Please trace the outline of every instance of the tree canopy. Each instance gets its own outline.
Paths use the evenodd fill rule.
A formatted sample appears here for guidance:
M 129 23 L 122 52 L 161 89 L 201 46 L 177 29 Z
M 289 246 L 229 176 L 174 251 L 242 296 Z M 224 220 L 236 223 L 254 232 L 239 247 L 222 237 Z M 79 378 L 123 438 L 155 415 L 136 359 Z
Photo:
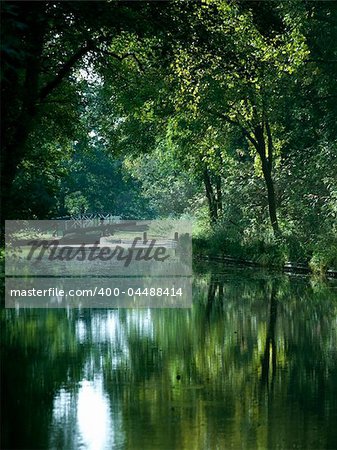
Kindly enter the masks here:
M 337 80 L 337 6 L 334 2 L 276 1 L 174 0 L 170 2 L 135 2 L 113 1 L 85 2 L 2 2 L 2 59 L 1 86 L 4 105 L 2 119 L 2 218 L 45 218 L 88 211 L 109 210 L 127 217 L 154 217 L 187 214 L 196 218 L 203 236 L 209 236 L 224 253 L 262 254 L 275 251 L 278 257 L 316 261 L 318 265 L 336 264 L 337 162 L 336 92 Z

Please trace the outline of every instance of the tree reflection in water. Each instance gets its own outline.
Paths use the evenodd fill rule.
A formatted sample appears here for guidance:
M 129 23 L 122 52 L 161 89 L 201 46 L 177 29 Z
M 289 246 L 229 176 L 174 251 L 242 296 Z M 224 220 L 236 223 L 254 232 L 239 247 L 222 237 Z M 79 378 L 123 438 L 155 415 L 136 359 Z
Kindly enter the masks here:
M 262 362 L 262 366 L 261 383 L 267 386 L 269 381 L 270 363 L 270 354 L 272 361 L 272 387 L 274 382 L 276 370 L 276 366 L 277 356 L 276 354 L 277 350 L 275 338 L 275 329 L 277 317 L 277 305 L 278 307 L 276 296 L 277 291 L 276 288 L 275 282 L 272 286 L 270 297 L 270 311 L 269 322 L 267 332 L 265 348 L 263 357 Z
M 305 279 L 274 278 L 265 274 L 215 268 L 207 272 L 203 268 L 195 275 L 193 307 L 187 310 L 176 309 L 130 310 L 1 310 L 4 396 L 2 448 L 85 448 L 97 450 L 107 448 L 137 449 L 244 448 L 271 448 L 280 447 L 333 448 L 337 439 L 335 425 L 337 417 L 337 369 L 335 347 L 337 341 L 336 318 L 337 307 L 336 290 L 331 286 L 313 283 Z

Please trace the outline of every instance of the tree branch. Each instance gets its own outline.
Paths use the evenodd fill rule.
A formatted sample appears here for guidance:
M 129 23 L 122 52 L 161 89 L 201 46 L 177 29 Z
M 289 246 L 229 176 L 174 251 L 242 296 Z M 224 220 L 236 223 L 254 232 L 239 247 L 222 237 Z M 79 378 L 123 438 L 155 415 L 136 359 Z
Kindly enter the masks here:
M 98 52 L 111 56 L 121 61 L 129 57 L 133 58 L 142 72 L 144 72 L 144 68 L 141 62 L 135 53 L 131 52 L 125 53 L 121 55 L 110 51 L 104 50 L 94 46 L 93 42 L 88 41 L 85 45 L 77 50 L 63 65 L 59 71 L 54 78 L 50 81 L 43 87 L 42 87 L 38 96 L 38 101 L 43 102 L 48 95 L 60 85 L 62 81 L 69 73 L 75 64 L 87 53 L 92 50 Z
M 97 49 L 97 50 L 106 55 L 111 56 L 121 61 L 129 57 L 133 58 L 137 64 L 139 68 L 142 72 L 144 72 L 144 68 L 141 62 L 135 53 L 131 52 L 128 52 L 121 55 L 118 55 L 117 53 L 110 51 Z
M 221 113 L 217 111 L 213 111 L 209 110 L 210 113 L 215 115 L 225 120 L 226 122 L 239 127 L 243 133 L 247 138 L 254 146 L 256 148 L 258 148 L 258 143 L 250 133 L 240 122 L 232 120 L 229 116 L 223 113 Z
M 55 77 L 42 88 L 41 89 L 39 94 L 38 99 L 41 102 L 54 90 L 58 87 L 64 78 L 68 75 L 70 71 L 77 62 L 87 53 L 92 49 L 91 43 L 87 43 L 85 46 L 78 49 L 63 65 Z

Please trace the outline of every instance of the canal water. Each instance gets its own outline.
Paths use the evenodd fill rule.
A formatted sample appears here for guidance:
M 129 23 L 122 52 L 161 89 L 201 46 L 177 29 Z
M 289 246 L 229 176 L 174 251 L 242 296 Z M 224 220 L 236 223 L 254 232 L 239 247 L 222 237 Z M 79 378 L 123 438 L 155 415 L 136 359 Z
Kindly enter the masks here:
M 129 450 L 194 449 L 334 449 L 337 444 L 337 284 L 320 282 L 306 277 L 290 277 L 260 272 L 201 265 L 195 268 L 193 283 L 193 307 L 185 309 L 119 309 L 45 310 L 35 309 L 1 310 L 2 378 L 2 449 L 125 449 Z

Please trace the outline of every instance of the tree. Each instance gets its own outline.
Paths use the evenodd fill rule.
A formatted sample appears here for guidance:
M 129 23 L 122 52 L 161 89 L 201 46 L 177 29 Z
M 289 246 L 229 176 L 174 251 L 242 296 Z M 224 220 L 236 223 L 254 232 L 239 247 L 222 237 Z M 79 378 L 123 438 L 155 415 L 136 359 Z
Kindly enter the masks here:
M 176 58 L 174 64 L 174 71 L 179 86 L 175 100 L 177 109 L 187 108 L 190 114 L 212 123 L 220 129 L 224 129 L 222 122 L 238 128 L 248 141 L 252 150 L 259 158 L 261 171 L 266 184 L 270 221 L 276 236 L 280 233 L 277 215 L 277 202 L 273 178 L 273 170 L 282 140 L 277 121 L 278 109 L 283 103 L 278 100 L 285 96 L 288 86 L 308 55 L 304 37 L 293 18 L 284 19 L 282 33 L 274 33 L 267 38 L 256 27 L 252 13 L 248 11 L 241 11 L 238 6 L 222 1 L 210 1 L 195 9 L 194 17 L 191 21 L 190 39 L 185 46 L 176 47 Z
M 74 70 L 79 67 L 107 65 L 109 60 L 114 59 L 119 61 L 132 57 L 137 60 L 136 55 L 125 54 L 122 48 L 119 53 L 109 52 L 109 46 L 112 38 L 130 31 L 139 35 L 151 33 L 153 29 L 151 21 L 153 9 L 158 9 L 156 5 L 143 6 L 136 3 L 128 3 L 88 2 L 81 4 L 74 2 L 14 2 L 6 1 L 1 4 L 3 13 L 2 17 L 4 22 L 2 43 L 3 65 L 1 89 L 3 101 L 8 105 L 2 116 L 2 150 L 3 154 L 1 167 L 2 193 L 2 205 L 5 212 L 10 205 L 9 197 L 12 184 L 19 166 L 27 153 L 27 144 L 35 127 L 41 126 L 41 119 L 46 116 L 46 111 L 51 103 L 68 103 L 68 110 L 72 109 L 73 97 L 69 98 L 65 83 L 78 87 L 78 78 Z

